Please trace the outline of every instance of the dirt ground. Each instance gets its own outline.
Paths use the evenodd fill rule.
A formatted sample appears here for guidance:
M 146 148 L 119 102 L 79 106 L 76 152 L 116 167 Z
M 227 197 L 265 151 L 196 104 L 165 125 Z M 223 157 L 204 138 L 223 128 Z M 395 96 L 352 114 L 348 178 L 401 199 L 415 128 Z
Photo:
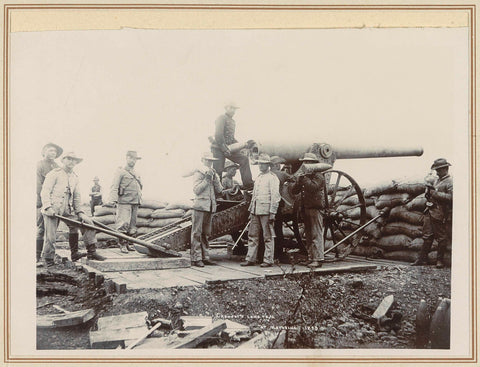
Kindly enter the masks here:
M 42 270 L 37 272 L 37 314 L 59 313 L 52 304 L 60 306 L 69 311 L 94 308 L 98 317 L 143 311 L 147 311 L 149 316 L 170 319 L 176 325 L 178 318 L 183 315 L 208 316 L 229 319 L 252 327 L 252 331 L 271 330 L 288 330 L 285 348 L 415 348 L 415 316 L 420 299 L 426 299 L 432 315 L 440 297 L 450 298 L 451 278 L 450 268 L 438 269 L 434 267 L 411 267 L 407 264 L 386 266 L 374 271 L 326 275 L 305 274 L 271 279 L 232 281 L 195 287 L 177 287 L 160 290 L 146 289 L 119 294 L 107 294 L 103 288 L 97 288 L 86 275 L 61 264 L 49 272 Z M 89 349 L 88 331 L 95 325 L 95 319 L 80 327 L 56 329 L 37 329 L 37 349 Z M 400 321 L 380 326 L 369 318 L 385 296 L 394 295 L 395 301 L 392 311 Z

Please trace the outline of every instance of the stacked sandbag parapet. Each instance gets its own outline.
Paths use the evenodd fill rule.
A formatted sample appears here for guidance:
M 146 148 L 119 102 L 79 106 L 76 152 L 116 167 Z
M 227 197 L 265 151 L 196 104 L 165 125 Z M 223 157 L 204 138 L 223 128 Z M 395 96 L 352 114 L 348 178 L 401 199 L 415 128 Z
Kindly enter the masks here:
M 369 220 L 381 212 L 385 213 L 381 218 L 364 229 L 362 240 L 352 253 L 361 256 L 366 256 L 411 262 L 417 258 L 423 243 L 422 230 L 426 206 L 425 187 L 423 180 L 401 181 L 393 181 L 377 186 L 367 188 L 363 190 L 366 203 L 366 220 Z M 360 209 L 355 207 L 358 196 L 352 196 L 351 200 L 344 200 L 338 210 L 344 214 L 349 222 L 359 223 Z M 434 242 L 429 258 L 433 262 L 436 255 L 435 251 L 436 243 Z M 352 226 L 349 230 L 356 229 Z M 447 257 L 447 262 L 451 260 Z
M 188 217 L 191 213 L 192 201 L 175 202 L 169 203 L 161 201 L 151 200 L 144 200 L 137 210 L 137 237 L 148 233 L 184 218 Z M 114 229 L 116 208 L 111 207 L 95 206 L 95 215 L 93 219 Z M 99 232 L 96 237 L 98 241 L 117 240 L 115 237 Z

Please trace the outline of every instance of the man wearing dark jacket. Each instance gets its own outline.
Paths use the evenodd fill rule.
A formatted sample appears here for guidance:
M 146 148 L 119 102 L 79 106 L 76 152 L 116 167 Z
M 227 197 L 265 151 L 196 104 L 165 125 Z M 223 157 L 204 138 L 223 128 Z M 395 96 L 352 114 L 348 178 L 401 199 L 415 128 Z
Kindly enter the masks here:
M 324 177 L 320 172 L 301 175 L 297 180 L 293 186 L 292 191 L 295 194 L 301 193 L 302 199 L 302 210 L 304 210 L 305 226 L 306 244 L 309 260 L 309 267 L 320 267 L 324 259 L 324 240 L 323 236 L 324 232 L 323 218 L 320 210 L 325 208 L 324 183 Z M 314 163 L 318 163 L 318 159 L 314 153 L 305 153 L 304 157 L 300 160 L 306 165 Z
M 225 157 L 240 165 L 240 171 L 243 187 L 247 189 L 253 188 L 253 182 L 248 157 L 244 155 L 239 151 L 234 152 L 230 151 L 229 145 L 236 143 L 235 132 L 236 122 L 232 119 L 238 106 L 233 103 L 229 103 L 225 105 L 225 114 L 221 115 L 215 122 L 215 140 L 212 144 L 211 150 L 214 158 L 218 159 L 215 161 L 213 167 L 219 176 L 221 176 L 224 169 L 225 161 Z
M 424 242 L 418 258 L 412 265 L 423 265 L 427 263 L 430 250 L 434 239 L 437 240 L 437 261 L 436 265 L 439 269 L 444 267 L 444 254 L 448 246 L 451 242 L 452 230 L 452 211 L 453 189 L 453 179 L 448 173 L 448 167 L 452 165 L 444 158 L 440 158 L 435 160 L 431 168 L 437 172 L 438 179 L 433 182 L 426 182 L 427 213 L 424 217 L 423 236 Z

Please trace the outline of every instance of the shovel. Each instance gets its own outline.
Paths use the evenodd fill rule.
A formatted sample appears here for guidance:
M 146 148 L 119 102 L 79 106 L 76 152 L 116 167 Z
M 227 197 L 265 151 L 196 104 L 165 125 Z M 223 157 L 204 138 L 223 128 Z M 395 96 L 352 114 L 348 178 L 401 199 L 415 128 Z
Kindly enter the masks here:
M 138 239 L 131 237 L 113 230 L 104 225 L 99 226 L 96 220 L 97 226 L 84 223 L 68 218 L 58 215 L 54 216 L 66 222 L 77 226 L 94 230 L 98 232 L 102 232 L 115 237 L 126 240 L 140 246 L 136 246 L 137 252 L 141 247 L 141 252 L 153 257 L 182 257 L 182 255 L 175 251 L 168 249 L 163 246 L 157 245 Z

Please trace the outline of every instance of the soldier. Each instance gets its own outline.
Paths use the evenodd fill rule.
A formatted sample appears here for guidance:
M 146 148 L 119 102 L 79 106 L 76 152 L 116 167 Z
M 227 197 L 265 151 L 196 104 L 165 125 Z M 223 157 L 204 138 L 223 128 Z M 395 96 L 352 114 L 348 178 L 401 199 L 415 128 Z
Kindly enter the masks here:
M 423 235 L 424 242 L 421 249 L 418 259 L 412 265 L 414 266 L 427 264 L 428 257 L 434 238 L 438 243 L 436 268 L 442 268 L 445 266 L 444 261 L 444 254 L 449 244 L 451 244 L 452 224 L 453 178 L 448 174 L 450 163 L 444 158 L 435 159 L 431 169 L 436 171 L 438 178 L 432 182 L 426 179 L 426 189 L 425 196 L 427 199 L 427 204 L 426 215 L 424 216 Z
M 275 237 L 274 241 L 275 245 L 274 258 L 279 260 L 281 262 L 288 262 L 288 259 L 286 259 L 283 250 L 283 243 L 284 239 L 283 232 L 283 226 L 282 211 L 284 207 L 284 203 L 283 199 L 280 201 L 276 216 L 274 225 Z M 285 163 L 285 159 L 278 156 L 271 156 L 272 166 L 271 171 L 276 175 L 279 180 L 279 190 L 281 195 L 284 183 L 291 177 L 287 172 L 281 170 L 281 164 Z
M 115 173 L 110 193 L 110 205 L 117 206 L 116 215 L 115 230 L 133 237 L 137 233 L 136 224 L 138 207 L 141 203 L 141 191 L 143 187 L 140 177 L 136 173 L 134 169 L 137 161 L 142 158 L 138 156 L 136 151 L 128 151 L 126 155 L 126 167 L 119 167 Z M 128 251 L 135 251 L 135 249 L 127 240 L 119 239 L 119 245 L 122 253 L 128 253 Z
M 191 265 L 199 267 L 204 267 L 204 265 L 215 265 L 210 261 L 209 254 L 209 247 L 208 238 L 211 232 L 211 221 L 212 213 L 216 211 L 216 195 L 221 193 L 223 188 L 220 182 L 220 178 L 213 168 L 213 162 L 217 160 L 212 154 L 207 152 L 202 155 L 201 161 L 205 167 L 201 169 L 196 170 L 194 174 L 194 180 L 193 191 L 195 195 L 192 217 L 191 248 Z
M 302 199 L 302 209 L 304 213 L 306 244 L 308 255 L 309 267 L 321 267 L 324 260 L 324 241 L 323 234 L 324 231 L 323 218 L 320 210 L 325 208 L 324 185 L 324 178 L 322 174 L 318 173 L 304 174 L 298 177 L 292 188 L 292 193 L 296 194 L 301 193 Z M 314 153 L 305 153 L 301 160 L 306 165 L 319 162 Z
M 225 166 L 224 171 L 225 173 L 222 179 L 222 184 L 223 188 L 222 195 L 225 199 L 230 200 L 240 201 L 243 199 L 243 195 L 240 189 L 240 185 L 234 178 L 235 175 L 239 166 L 238 164 L 228 161 Z
M 73 171 L 74 166 L 83 160 L 77 157 L 72 151 L 64 155 L 62 159 L 63 167 L 54 169 L 47 174 L 41 191 L 42 209 L 45 225 L 45 245 L 43 251 L 44 264 L 49 267 L 54 265 L 56 235 L 59 219 L 54 216 L 59 215 L 84 222 L 93 226 L 93 221 L 81 210 L 81 201 L 78 181 L 78 177 Z M 89 259 L 102 261 L 106 259 L 96 252 L 96 244 L 95 231 L 81 228 L 83 235 L 83 240 L 89 253 L 82 253 L 78 252 L 78 228 L 67 222 L 66 223 L 69 228 L 69 242 L 71 253 L 71 260 L 76 261 L 86 255 Z
M 36 246 L 36 260 L 39 266 L 41 265 L 40 261 L 44 243 L 45 227 L 42 213 L 41 212 L 42 205 L 41 198 L 41 191 L 46 175 L 52 170 L 59 167 L 55 161 L 62 153 L 63 149 L 59 146 L 52 143 L 47 143 L 42 149 L 42 156 L 45 158 L 38 162 L 36 171 L 37 179 L 37 190 L 36 217 L 37 223 Z
M 90 201 L 91 215 L 94 216 L 94 207 L 98 205 L 102 205 L 103 204 L 102 200 L 101 187 L 99 184 L 99 178 L 95 175 L 93 182 L 94 180 L 94 185 L 91 189 L 91 193 L 89 194 L 90 198 Z
M 225 114 L 221 115 L 215 122 L 215 140 L 212 144 L 211 149 L 213 157 L 217 158 L 213 166 L 217 173 L 221 175 L 223 171 L 225 163 L 225 157 L 238 164 L 239 164 L 241 177 L 243 186 L 247 190 L 253 188 L 253 182 L 248 157 L 239 152 L 231 152 L 228 146 L 238 142 L 235 138 L 235 121 L 232 119 L 238 107 L 234 102 L 225 104 Z
M 248 252 L 244 262 L 239 265 L 244 266 L 250 266 L 255 264 L 261 232 L 262 232 L 265 245 L 265 250 L 263 260 L 261 267 L 268 267 L 272 266 L 274 259 L 274 250 L 273 242 L 274 232 L 273 225 L 280 199 L 279 188 L 279 181 L 276 175 L 269 170 L 272 163 L 268 155 L 261 153 L 257 162 L 259 165 L 260 173 L 255 182 L 251 202 L 249 208 L 251 222 L 250 223 L 248 234 Z

